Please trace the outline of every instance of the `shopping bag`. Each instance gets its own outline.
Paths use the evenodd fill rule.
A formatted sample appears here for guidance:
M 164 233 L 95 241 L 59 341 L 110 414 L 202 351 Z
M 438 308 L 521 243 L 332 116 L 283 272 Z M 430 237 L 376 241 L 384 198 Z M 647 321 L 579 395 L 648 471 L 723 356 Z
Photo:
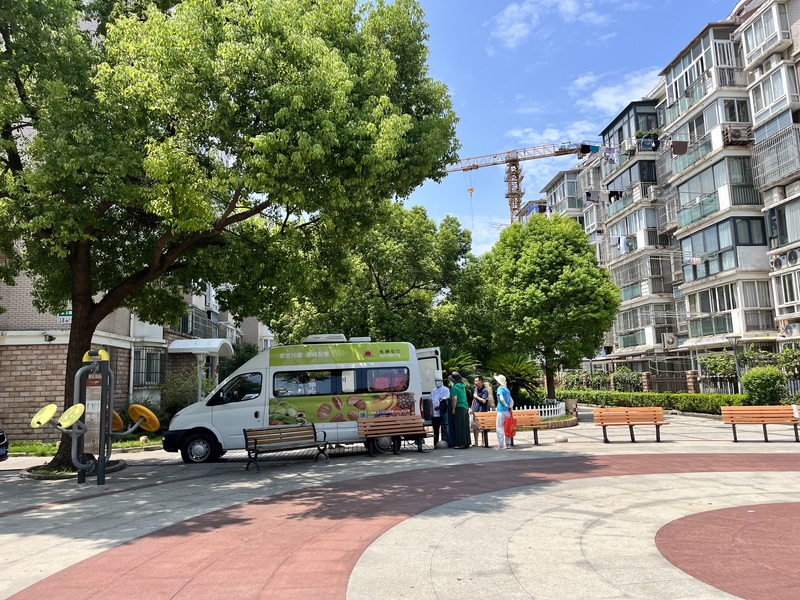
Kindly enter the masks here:
M 509 415 L 506 417 L 504 429 L 505 436 L 511 438 L 515 437 L 517 426 L 517 420 L 513 416 L 513 412 L 509 409 Z

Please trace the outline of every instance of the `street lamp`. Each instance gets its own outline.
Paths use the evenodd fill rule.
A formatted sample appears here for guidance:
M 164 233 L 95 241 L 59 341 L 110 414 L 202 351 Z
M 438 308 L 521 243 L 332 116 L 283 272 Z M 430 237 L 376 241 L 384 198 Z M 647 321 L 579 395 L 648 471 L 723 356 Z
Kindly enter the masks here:
M 737 384 L 737 393 L 741 393 L 740 384 L 740 369 L 738 359 L 738 342 L 742 336 L 733 334 L 725 336 L 726 338 L 731 345 L 733 350 L 736 374 Z

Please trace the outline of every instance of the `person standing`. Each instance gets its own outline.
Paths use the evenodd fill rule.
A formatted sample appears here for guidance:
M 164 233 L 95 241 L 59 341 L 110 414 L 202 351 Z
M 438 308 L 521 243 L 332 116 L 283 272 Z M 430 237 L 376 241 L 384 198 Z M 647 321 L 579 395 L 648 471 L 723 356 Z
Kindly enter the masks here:
M 435 448 L 440 438 L 440 432 L 442 424 L 442 409 L 446 412 L 446 400 L 450 395 L 449 389 L 443 385 L 443 379 L 442 372 L 437 370 L 434 375 L 435 377 L 435 386 L 430 394 L 432 411 L 433 443 Z M 447 436 L 443 435 L 442 440 Z
M 450 429 L 451 447 L 462 449 L 470 447 L 469 422 L 469 405 L 467 399 L 466 389 L 461 376 L 457 371 L 453 371 L 449 377 L 449 379 L 452 383 L 450 394 L 450 410 L 451 424 Z
M 504 374 L 493 375 L 495 380 L 499 385 L 496 396 L 497 402 L 497 410 L 496 429 L 498 440 L 499 449 L 506 449 L 510 444 L 510 438 L 505 436 L 505 422 L 510 410 L 513 406 L 513 401 Z
M 474 438 L 474 445 L 479 447 L 479 434 L 475 414 L 489 410 L 489 392 L 481 376 L 474 377 L 474 386 L 472 397 L 472 405 L 470 411 L 470 423 Z

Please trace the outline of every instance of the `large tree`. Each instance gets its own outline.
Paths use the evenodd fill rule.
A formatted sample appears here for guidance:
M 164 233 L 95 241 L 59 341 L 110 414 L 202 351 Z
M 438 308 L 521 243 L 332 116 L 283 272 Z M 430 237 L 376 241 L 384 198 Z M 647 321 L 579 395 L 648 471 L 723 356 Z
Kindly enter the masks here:
M 316 274 L 320 259 L 333 267 L 341 245 L 368 231 L 377 207 L 389 198 L 406 196 L 426 178 L 439 178 L 455 154 L 455 118 L 445 87 L 428 76 L 424 15 L 414 0 L 363 2 L 356 0 L 192 0 L 155 4 L 109 0 L 16 0 L 0 6 L 0 148 L 3 172 L 0 182 L 0 274 L 9 285 L 20 272 L 33 278 L 35 306 L 54 313 L 71 306 L 73 316 L 65 377 L 65 407 L 72 404 L 72 379 L 100 321 L 118 308 L 128 308 L 149 322 L 173 322 L 184 310 L 183 293 L 199 282 L 230 284 L 219 299 L 237 315 L 275 316 L 297 295 L 319 293 Z M 54 462 L 69 462 L 66 442 Z
M 294 310 L 286 312 L 270 326 L 282 341 L 298 341 L 305 335 L 322 332 L 343 333 L 348 336 L 368 336 L 378 340 L 408 341 L 418 346 L 441 343 L 432 334 L 431 324 L 434 305 L 443 299 L 460 276 L 461 267 L 471 243 L 469 232 L 462 229 L 454 217 L 447 216 L 438 227 L 428 216 L 424 208 L 417 206 L 407 209 L 398 203 L 386 203 L 380 211 L 380 216 L 375 225 L 352 240 L 352 247 L 347 259 L 347 277 L 326 276 L 327 296 L 318 295 L 315 301 L 297 299 Z
M 611 281 L 608 271 L 598 265 L 593 249 L 579 223 L 567 217 L 534 215 L 525 225 L 515 224 L 503 231 L 498 242 L 483 260 L 485 271 L 492 284 L 492 300 L 494 304 L 494 343 L 497 348 L 527 352 L 540 358 L 545 372 L 548 398 L 555 398 L 555 374 L 559 367 L 576 367 L 584 356 L 593 356 L 602 343 L 604 333 L 610 329 L 619 307 L 620 290 Z

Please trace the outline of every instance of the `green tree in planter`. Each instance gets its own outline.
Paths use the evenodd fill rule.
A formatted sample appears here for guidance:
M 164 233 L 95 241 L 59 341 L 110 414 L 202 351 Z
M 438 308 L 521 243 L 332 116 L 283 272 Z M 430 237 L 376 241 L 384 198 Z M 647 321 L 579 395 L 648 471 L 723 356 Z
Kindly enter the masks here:
M 787 396 L 786 377 L 777 367 L 767 366 L 765 367 L 756 367 L 750 370 L 742 376 L 741 381 L 743 390 L 747 396 L 748 403 L 752 405 L 777 405 Z

